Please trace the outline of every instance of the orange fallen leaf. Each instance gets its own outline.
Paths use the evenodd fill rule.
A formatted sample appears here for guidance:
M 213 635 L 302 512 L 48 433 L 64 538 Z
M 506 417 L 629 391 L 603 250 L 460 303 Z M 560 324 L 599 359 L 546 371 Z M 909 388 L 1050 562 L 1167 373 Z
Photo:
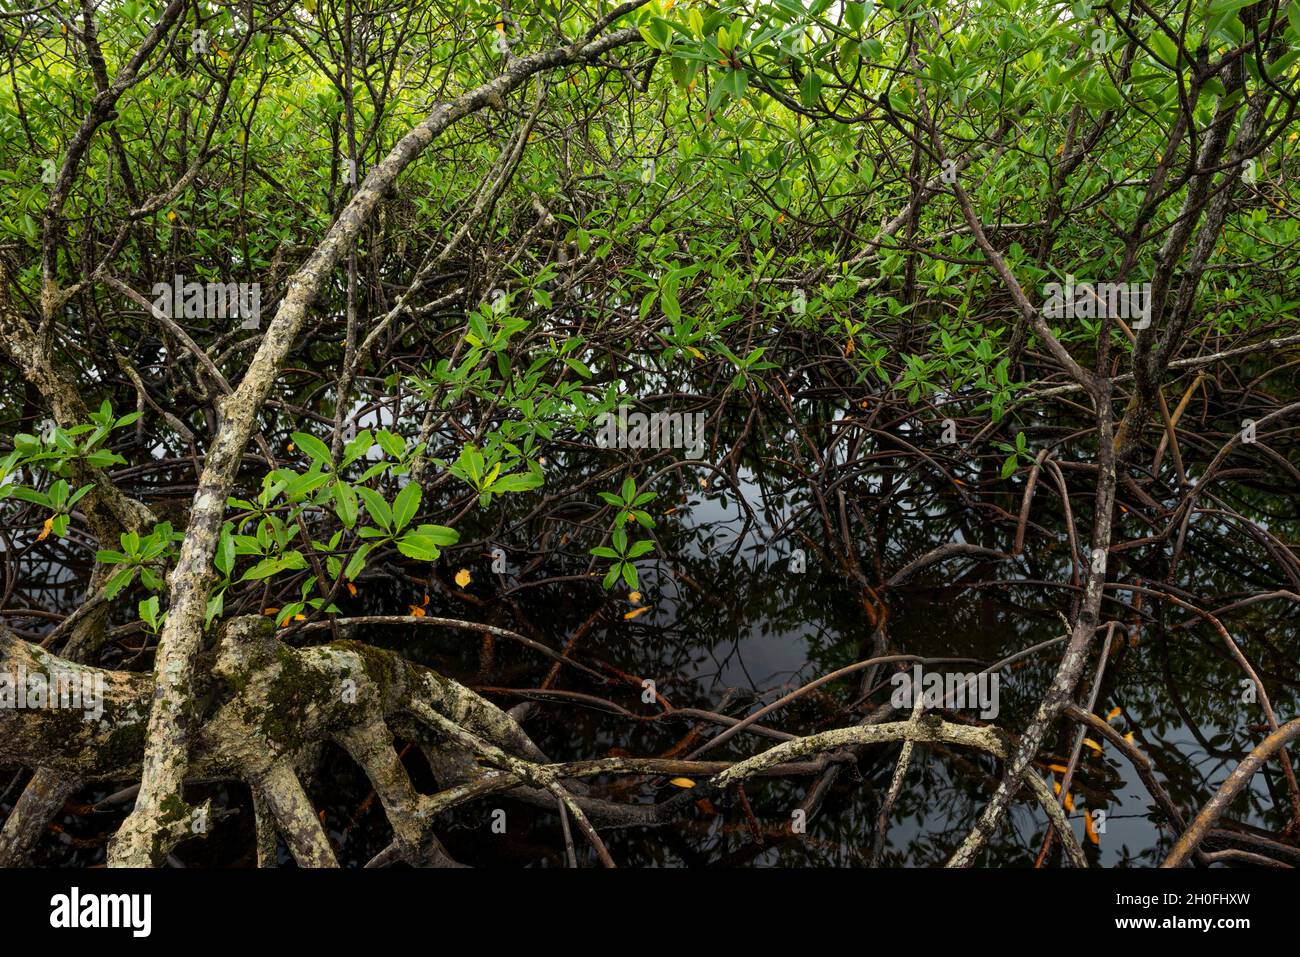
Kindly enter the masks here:
M 639 603 L 641 599 L 641 593 L 638 591 L 633 591 L 628 594 L 628 599 L 634 603 Z
M 1091 813 L 1085 813 L 1084 818 L 1085 830 L 1088 840 L 1095 845 L 1099 845 L 1099 836 L 1093 825 Z
M 624 620 L 630 620 L 635 618 L 645 612 L 650 610 L 650 606 L 642 606 L 629 611 L 623 615 Z
M 358 593 L 358 589 L 352 582 L 348 582 L 346 586 L 351 596 L 355 597 Z
M 1099 754 L 1103 751 L 1102 746 L 1095 741 L 1089 738 L 1085 738 L 1082 743 Z
M 1107 721 L 1110 721 L 1122 713 L 1122 709 L 1118 707 L 1114 707 L 1107 715 Z
M 426 616 L 426 613 L 422 607 L 414 605 L 410 605 L 410 615 L 414 617 L 422 617 Z
M 462 568 L 456 574 L 455 581 L 458 586 L 463 589 L 471 582 L 471 574 L 468 569 Z
M 677 787 L 687 789 L 695 787 L 695 783 L 692 779 L 684 777 L 677 777 L 670 780 L 669 783 Z
M 277 607 L 267 607 L 269 608 L 264 608 L 263 613 L 264 615 L 271 616 L 277 614 L 281 609 Z

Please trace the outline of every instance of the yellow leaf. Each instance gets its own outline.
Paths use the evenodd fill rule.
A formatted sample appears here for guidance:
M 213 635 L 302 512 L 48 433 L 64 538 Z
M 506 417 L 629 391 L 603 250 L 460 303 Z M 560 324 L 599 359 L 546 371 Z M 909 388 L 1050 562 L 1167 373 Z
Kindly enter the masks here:
M 350 594 L 354 597 L 357 595 L 358 591 L 357 587 L 352 582 L 348 582 L 346 586 Z
M 52 530 L 54 518 L 52 517 L 45 520 L 41 533 L 37 536 L 37 541 L 42 541 L 48 537 Z
M 458 586 L 463 589 L 471 582 L 471 574 L 467 569 L 463 568 L 456 573 L 455 581 Z
M 414 617 L 423 617 L 427 614 L 422 607 L 414 605 L 410 605 L 410 615 Z
M 169 211 L 167 214 L 167 219 L 170 221 L 175 221 L 176 217 L 176 213 L 173 211 Z
M 641 598 L 641 593 L 638 591 L 633 591 L 629 593 L 628 598 L 631 601 L 635 603 L 639 603 Z
M 1084 738 L 1083 744 L 1100 754 L 1103 750 L 1102 746 L 1095 741 L 1089 738 Z
M 1085 813 L 1084 818 L 1085 830 L 1088 840 L 1095 845 L 1099 845 L 1099 836 L 1093 825 L 1091 813 Z
M 1112 720 L 1116 717 L 1122 713 L 1122 709 L 1118 707 L 1114 707 L 1107 715 L 1107 720 L 1108 722 Z
M 669 783 L 680 788 L 688 789 L 694 787 L 695 783 L 692 779 L 684 777 L 677 777 L 672 779 L 671 779 Z
M 624 614 L 624 620 L 630 620 L 635 618 L 645 612 L 650 610 L 650 606 L 641 606 L 630 611 Z
M 1048 767 L 1051 770 L 1063 774 L 1067 773 L 1067 769 L 1064 765 L 1058 764 L 1049 764 Z
M 1125 734 L 1124 739 L 1127 742 L 1132 743 L 1134 739 L 1134 733 L 1131 731 Z
M 295 445 L 292 441 L 287 444 L 287 451 L 292 452 L 295 450 Z
M 269 607 L 264 609 L 263 614 L 269 616 L 277 614 L 281 610 L 277 607 Z

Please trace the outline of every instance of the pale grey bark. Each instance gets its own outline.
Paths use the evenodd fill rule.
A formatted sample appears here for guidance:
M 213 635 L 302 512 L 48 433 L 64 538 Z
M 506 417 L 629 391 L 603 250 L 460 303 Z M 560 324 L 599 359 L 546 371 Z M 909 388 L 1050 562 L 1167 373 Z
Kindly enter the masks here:
M 156 650 L 156 691 L 150 716 L 140 795 L 135 808 L 109 845 L 111 866 L 143 866 L 161 861 L 160 822 L 169 814 L 163 805 L 178 802 L 189 759 L 188 725 L 192 720 L 192 693 L 205 609 L 213 577 L 212 564 L 228 494 L 263 403 L 320 290 L 402 172 L 441 133 L 458 120 L 494 103 L 538 72 L 592 60 L 621 45 L 640 40 L 638 30 L 629 28 L 515 60 L 506 72 L 482 86 L 441 104 L 398 142 L 384 160 L 370 170 L 359 189 L 301 268 L 288 281 L 288 290 L 234 394 L 218 400 L 219 422 L 192 505 L 188 529 L 169 582 L 168 617 Z

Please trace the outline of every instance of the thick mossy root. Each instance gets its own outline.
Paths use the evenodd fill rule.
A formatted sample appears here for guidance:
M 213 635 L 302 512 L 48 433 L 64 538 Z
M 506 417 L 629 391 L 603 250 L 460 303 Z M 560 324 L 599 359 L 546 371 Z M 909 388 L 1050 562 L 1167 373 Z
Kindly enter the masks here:
M 303 866 L 334 866 L 334 853 L 301 787 L 299 769 L 324 741 L 344 748 L 367 774 L 394 830 L 394 845 L 384 857 L 422 865 L 454 865 L 432 833 L 434 807 L 411 784 L 393 746 L 394 732 L 417 741 L 426 753 L 446 755 L 439 765 L 467 776 L 476 769 L 459 742 L 433 732 L 412 716 L 427 707 L 459 728 L 523 761 L 543 762 L 547 759 L 512 717 L 458 683 L 386 651 L 349 641 L 299 650 L 280 643 L 268 618 L 249 616 L 230 620 L 203 660 L 185 727 L 189 761 L 187 781 L 241 780 L 253 790 L 263 832 L 272 825 Z M 35 675 L 52 686 L 57 677 L 94 692 L 76 708 L 0 699 L 0 762 L 36 769 L 33 785 L 0 833 L 0 865 L 21 863 L 69 794 L 83 784 L 139 780 L 154 676 L 102 670 L 58 657 L 0 627 L 0 687 L 15 687 Z M 175 794 L 158 811 L 165 816 L 148 856 L 160 866 L 178 842 L 207 834 L 208 806 L 191 806 Z

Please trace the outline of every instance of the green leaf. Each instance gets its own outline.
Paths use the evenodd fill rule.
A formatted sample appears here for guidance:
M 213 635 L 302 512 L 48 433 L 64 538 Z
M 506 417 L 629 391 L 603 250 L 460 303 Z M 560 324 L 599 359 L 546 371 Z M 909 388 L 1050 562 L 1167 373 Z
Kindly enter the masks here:
M 421 486 L 414 482 L 409 482 L 398 494 L 394 500 L 392 512 L 393 516 L 394 530 L 399 531 L 405 528 L 415 516 L 419 508 L 422 494 Z
M 329 448 L 319 439 L 309 434 L 301 432 L 294 432 L 291 437 L 297 447 L 315 461 L 325 465 L 332 465 L 332 459 Z
M 350 485 L 342 481 L 337 481 L 333 487 L 332 494 L 336 513 L 340 520 L 347 529 L 352 529 L 355 525 L 358 512 L 357 494 Z
M 393 524 L 393 514 L 389 506 L 377 492 L 365 486 L 358 486 L 356 491 L 363 501 L 367 511 L 376 523 L 386 529 L 391 529 Z
M 110 601 L 116 597 L 134 578 L 136 571 L 136 567 L 129 567 L 121 570 L 110 578 L 105 587 L 105 597 Z
M 1178 45 L 1162 31 L 1156 30 L 1152 35 L 1149 42 L 1154 51 L 1163 62 L 1171 67 L 1176 67 L 1178 59 Z
M 207 604 L 205 616 L 205 628 L 210 626 L 213 620 L 221 614 L 224 606 L 224 590 L 219 592 L 210 599 Z
M 649 539 L 642 539 L 633 543 L 627 554 L 627 558 L 634 559 L 640 557 L 652 551 L 654 547 L 654 542 Z
M 406 453 L 406 441 L 401 437 L 387 430 L 381 430 L 376 434 L 376 439 L 385 453 L 392 458 L 401 458 Z
M 815 106 L 818 101 L 824 83 L 815 69 L 809 67 L 799 85 L 801 100 L 804 106 L 810 108 Z
M 494 492 L 519 492 L 528 491 L 540 487 L 543 483 L 542 477 L 534 473 L 527 472 L 523 473 L 517 473 L 501 476 L 492 483 L 491 487 Z
M 436 561 L 441 553 L 438 544 L 429 536 L 413 531 L 406 534 L 396 542 L 399 551 L 404 555 L 410 558 L 423 561 Z
M 368 556 L 374 546 L 366 542 L 351 557 L 344 571 L 344 576 L 350 580 L 354 580 L 364 567 Z
M 142 600 L 138 603 L 138 610 L 140 618 L 153 630 L 157 631 L 158 625 L 158 620 L 159 600 L 157 596 L 151 596 L 150 598 Z
M 236 544 L 229 525 L 223 530 L 214 559 L 215 567 L 224 575 L 228 577 L 234 566 L 236 551 Z

